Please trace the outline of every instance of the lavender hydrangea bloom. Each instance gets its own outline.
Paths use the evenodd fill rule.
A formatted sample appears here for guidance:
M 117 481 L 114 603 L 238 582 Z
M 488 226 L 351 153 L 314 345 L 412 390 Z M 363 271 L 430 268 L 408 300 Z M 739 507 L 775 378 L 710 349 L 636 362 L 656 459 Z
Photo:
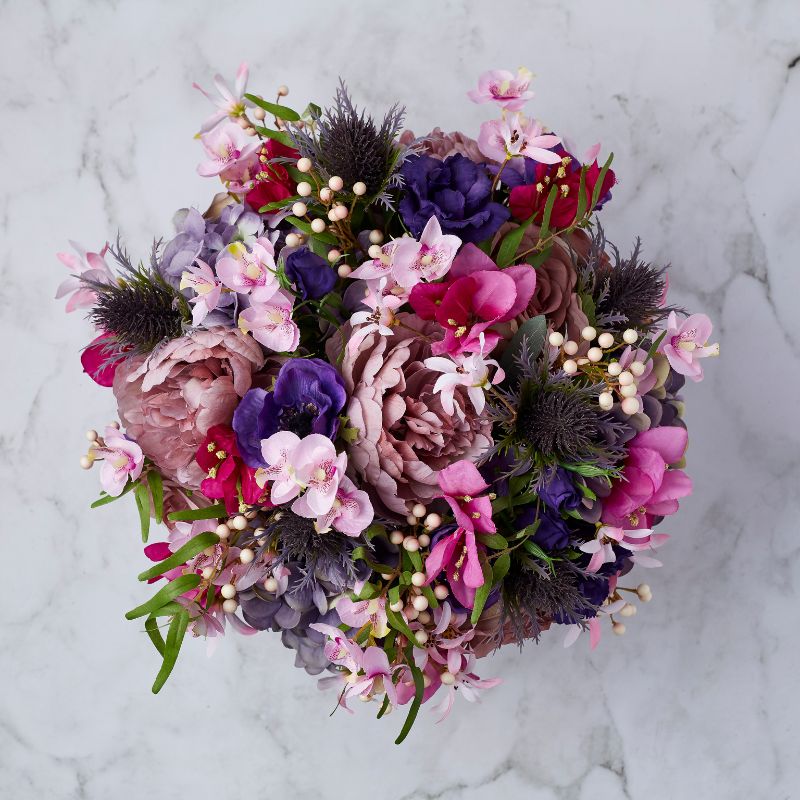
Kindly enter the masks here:
M 413 235 L 419 237 L 432 216 L 436 216 L 440 223 L 443 233 L 456 235 L 464 242 L 478 243 L 493 236 L 510 215 L 509 209 L 491 199 L 491 180 L 484 165 L 476 164 L 460 154 L 456 154 L 441 160 L 425 155 L 411 157 L 405 161 L 401 171 L 406 183 L 405 194 L 399 206 L 401 217 Z
M 316 432 L 334 439 L 338 430 L 340 413 L 346 400 L 344 381 L 334 367 L 319 359 L 291 359 L 282 366 L 273 389 L 269 392 L 259 388 L 248 390 L 233 415 L 233 426 L 242 457 L 248 465 L 254 468 L 266 466 L 261 451 L 261 441 L 281 430 L 289 430 L 302 437 Z

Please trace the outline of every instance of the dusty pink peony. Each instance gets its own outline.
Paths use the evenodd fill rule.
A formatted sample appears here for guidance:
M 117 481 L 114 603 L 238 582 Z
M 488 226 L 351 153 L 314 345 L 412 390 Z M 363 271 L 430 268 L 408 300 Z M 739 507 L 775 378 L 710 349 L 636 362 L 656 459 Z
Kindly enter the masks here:
M 357 438 L 348 448 L 349 470 L 370 496 L 377 514 L 405 517 L 415 502 L 427 503 L 441 493 L 437 479 L 438 472 L 459 459 L 474 461 L 492 444 L 490 423 L 476 414 L 464 386 L 455 387 L 454 401 L 462 413 L 447 414 L 442 406 L 441 395 L 433 390 L 439 373 L 424 366 L 423 361 L 431 355 L 431 342 L 442 336 L 438 325 L 406 313 L 398 315 L 399 324 L 388 338 L 370 332 L 356 352 L 345 352 L 341 370 L 350 399 L 344 413 L 349 416 L 349 424 L 358 430 Z M 350 339 L 349 325 L 328 343 L 328 357 L 335 364 L 341 350 L 341 342 Z
M 252 374 L 263 366 L 264 358 L 260 346 L 250 337 L 235 329 L 215 327 L 207 330 L 196 330 L 185 336 L 167 343 L 147 358 L 137 357 L 119 364 L 112 388 L 118 403 L 120 418 L 129 436 L 137 441 L 147 456 L 157 465 L 164 475 L 190 488 L 198 488 L 205 475 L 194 460 L 195 452 L 211 427 L 220 424 L 229 425 L 239 400 L 252 385 Z
M 481 154 L 477 141 L 459 131 L 447 133 L 437 127 L 424 137 L 421 145 L 420 152 L 441 160 L 455 154 L 460 154 L 467 158 L 475 163 L 493 163 Z M 415 141 L 414 133 L 408 130 L 403 132 L 400 138 L 401 143 L 408 145 Z

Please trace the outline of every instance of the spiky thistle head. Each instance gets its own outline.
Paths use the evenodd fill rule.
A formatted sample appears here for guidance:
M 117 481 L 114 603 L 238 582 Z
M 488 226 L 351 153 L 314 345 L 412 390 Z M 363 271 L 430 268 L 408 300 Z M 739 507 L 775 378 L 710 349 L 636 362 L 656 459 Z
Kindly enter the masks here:
M 161 276 L 157 269 L 142 266 L 134 267 L 118 240 L 116 247 L 110 247 L 109 251 L 121 267 L 121 273 L 116 281 L 108 283 L 87 282 L 96 295 L 96 302 L 88 316 L 94 325 L 112 335 L 113 339 L 109 346 L 110 350 L 132 354 L 148 354 L 162 341 L 181 337 L 189 318 L 186 301 Z

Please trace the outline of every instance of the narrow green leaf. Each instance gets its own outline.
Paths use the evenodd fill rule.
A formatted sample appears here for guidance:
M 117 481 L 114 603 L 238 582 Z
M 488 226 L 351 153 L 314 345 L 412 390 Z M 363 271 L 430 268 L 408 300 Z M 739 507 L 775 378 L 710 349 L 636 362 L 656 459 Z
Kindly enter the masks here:
M 494 534 L 478 534 L 478 540 L 491 549 L 497 550 L 501 550 L 508 547 L 508 541 L 501 535 L 496 533 Z
M 582 221 L 586 211 L 587 205 L 587 195 L 585 182 L 586 174 L 589 168 L 589 165 L 585 165 L 581 167 L 579 189 L 578 202 L 576 210 L 576 214 L 570 227 L 575 227 Z
M 413 551 L 408 551 L 409 560 L 410 560 L 414 568 L 418 572 L 425 572 L 423 563 L 422 558 L 419 552 Z
M 550 191 L 545 205 L 539 237 L 540 242 L 546 239 L 550 232 L 549 226 L 553 208 L 558 194 L 558 187 L 553 185 Z
M 284 219 L 298 229 L 322 242 L 329 244 L 337 244 L 337 238 L 328 232 L 314 233 L 309 223 L 297 217 L 289 215 Z
M 576 472 L 576 473 L 585 477 L 597 477 L 607 475 L 614 471 L 612 471 L 594 465 L 589 463 L 573 464 L 564 463 L 560 465 L 570 471 Z
M 200 575 L 190 574 L 181 576 L 165 585 L 152 597 L 148 601 L 125 614 L 126 619 L 131 620 L 147 615 L 156 611 L 185 592 L 197 587 L 202 580 Z
M 384 715 L 388 709 L 390 703 L 388 695 L 386 695 L 382 704 L 377 714 L 377 719 L 381 719 Z
M 504 578 L 510 569 L 511 561 L 510 554 L 506 552 L 500 555 L 494 562 L 492 566 L 493 583 L 496 587 Z
M 171 673 L 176 663 L 189 622 L 189 613 L 185 609 L 180 613 L 176 614 L 173 618 L 169 628 L 166 642 L 163 663 L 152 687 L 152 691 L 155 695 L 160 691 Z
M 589 212 L 591 213 L 594 209 L 599 199 L 604 180 L 613 160 L 614 156 L 613 152 L 612 152 L 601 169 L 596 183 L 593 190 Z
M 422 594 L 428 599 L 430 607 L 435 609 L 439 607 L 439 602 L 430 586 L 426 585 L 421 588 Z
M 660 344 L 666 335 L 667 331 L 663 330 L 659 335 L 653 342 L 650 347 L 648 351 L 646 361 L 651 360 L 657 351 Z
M 424 692 L 424 683 L 422 673 L 416 665 L 413 659 L 413 649 L 410 644 L 405 650 L 407 663 L 412 675 L 415 686 L 415 696 L 411 702 L 408 714 L 400 733 L 394 743 L 400 745 L 405 740 L 413 725 L 420 707 Z
M 168 515 L 169 521 L 189 521 L 213 519 L 219 519 L 227 516 L 224 504 L 221 503 L 206 507 L 195 509 L 190 509 L 173 512 Z
M 543 264 L 551 256 L 553 245 L 549 245 L 541 251 L 529 254 L 525 259 L 528 264 L 534 267 L 537 267 Z
M 256 131 L 263 136 L 274 140 L 288 147 L 294 147 L 291 138 L 286 133 L 270 129 L 263 126 L 254 126 Z
M 549 563 L 553 562 L 553 558 L 544 551 L 541 547 L 531 540 L 530 539 L 524 543 L 523 548 L 535 557 Z
M 185 607 L 176 602 L 170 602 L 165 605 L 153 611 L 150 616 L 155 617 L 160 617 L 171 616 L 183 610 Z
M 400 588 L 399 585 L 395 585 L 390 588 L 388 594 L 388 605 L 399 603 L 399 592 Z
M 159 629 L 157 619 L 153 616 L 149 616 L 145 622 L 145 629 L 149 637 L 161 656 L 163 657 L 165 648 L 165 643 Z
M 400 614 L 393 611 L 387 605 L 385 609 L 389 625 L 400 633 L 402 633 L 411 642 L 416 642 L 416 637 Z
M 137 576 L 139 581 L 146 581 L 162 575 L 166 572 L 185 563 L 206 548 L 219 542 L 219 538 L 215 532 L 203 532 L 194 537 L 167 558 Z
M 259 213 L 262 213 L 277 210 L 291 205 L 297 201 L 297 196 L 293 196 L 286 199 L 271 202 L 259 208 Z
M 596 321 L 596 312 L 594 298 L 587 292 L 580 295 L 580 301 L 581 309 L 584 313 L 589 321 L 590 325 L 594 325 Z
M 146 484 L 142 483 L 138 483 L 135 490 L 135 497 L 139 513 L 142 541 L 147 542 L 149 534 L 150 522 L 150 495 Z
M 153 501 L 153 506 L 156 520 L 159 524 L 163 522 L 163 482 L 161 474 L 157 471 L 152 469 L 147 472 L 147 481 L 150 489 L 150 493 Z
M 296 121 L 302 119 L 299 113 L 288 107 L 279 104 L 266 101 L 252 94 L 246 93 L 244 97 L 276 117 L 288 121 Z
M 117 496 L 109 495 L 104 492 L 100 498 L 92 503 L 90 507 L 94 509 L 115 501 L 135 488 L 137 484 L 130 480 L 123 489 L 121 493 Z
M 471 616 L 471 621 L 473 625 L 477 623 L 479 619 L 492 588 L 492 581 L 493 579 L 492 568 L 488 561 L 482 556 L 480 560 L 483 573 L 484 583 L 477 589 L 473 608 Z
M 500 246 L 496 262 L 501 269 L 512 264 L 516 255 L 518 249 L 526 230 L 533 221 L 534 215 L 509 232 L 503 239 Z

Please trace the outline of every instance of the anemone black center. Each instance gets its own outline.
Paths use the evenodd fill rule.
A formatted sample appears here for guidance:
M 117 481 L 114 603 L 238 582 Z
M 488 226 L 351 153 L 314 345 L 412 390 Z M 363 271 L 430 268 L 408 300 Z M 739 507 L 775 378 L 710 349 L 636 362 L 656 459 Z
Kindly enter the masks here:
M 279 430 L 290 431 L 302 438 L 308 435 L 312 432 L 313 423 L 319 412 L 316 406 L 310 402 L 300 406 L 287 406 L 282 408 L 279 414 Z

